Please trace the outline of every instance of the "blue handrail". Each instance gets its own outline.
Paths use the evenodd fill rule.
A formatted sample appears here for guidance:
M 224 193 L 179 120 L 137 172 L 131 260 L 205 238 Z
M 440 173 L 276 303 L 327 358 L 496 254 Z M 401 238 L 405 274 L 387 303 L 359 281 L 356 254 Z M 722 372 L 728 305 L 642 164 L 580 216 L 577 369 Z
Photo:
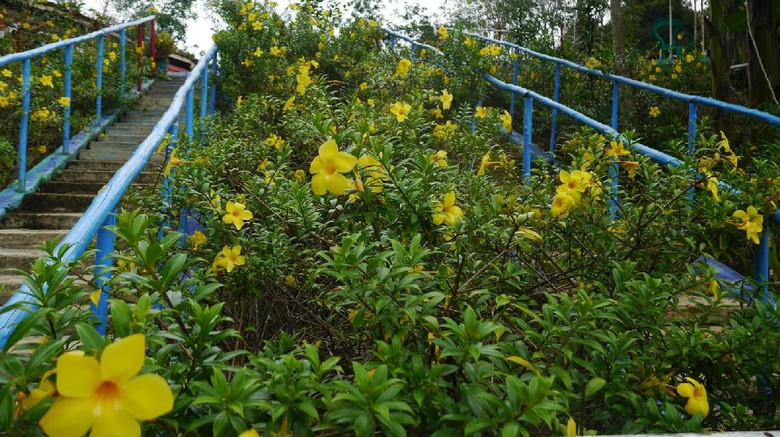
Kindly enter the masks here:
M 104 228 L 115 224 L 115 210 L 122 197 L 134 180 L 146 166 L 166 134 L 178 131 L 179 113 L 189 96 L 193 94 L 196 83 L 200 80 L 203 88 L 208 87 L 209 63 L 213 61 L 216 66 L 217 45 L 205 52 L 196 66 L 189 74 L 185 82 L 176 93 L 170 107 L 163 115 L 146 139 L 139 145 L 132 156 L 115 174 L 95 198 L 82 216 L 64 238 L 58 244 L 55 253 L 62 247 L 69 247 L 61 260 L 66 263 L 78 260 L 97 233 L 96 282 L 103 291 L 96 309 L 100 322 L 99 332 L 104 333 L 107 314 L 108 296 L 106 284 L 110 278 L 110 270 L 106 268 L 112 266 L 112 254 L 114 250 L 114 234 Z M 11 310 L 0 314 L 0 348 L 4 347 L 15 326 L 29 314 L 30 309 L 21 308 Z M 26 285 L 19 289 L 4 306 L 16 305 L 24 303 L 31 305 L 32 298 Z M 189 104 L 186 108 L 186 121 L 190 123 L 194 116 L 193 105 Z M 189 130 L 186 135 L 193 135 Z M 168 152 L 166 159 L 171 158 Z
M 701 103 L 764 120 L 771 124 L 780 126 L 780 118 L 764 112 L 708 98 L 687 95 L 620 76 L 608 75 L 568 61 L 531 51 L 520 46 L 467 32 L 463 32 L 467 35 L 477 37 L 490 42 L 505 45 L 528 54 L 556 62 L 556 78 L 555 97 L 551 99 L 517 85 L 515 73 L 512 84 L 508 84 L 488 74 L 483 74 L 484 80 L 499 88 L 524 98 L 523 125 L 523 178 L 527 180 L 530 174 L 532 143 L 532 119 L 533 102 L 537 101 L 552 109 L 554 116 L 559 111 L 578 121 L 618 140 L 627 142 L 625 137 L 617 131 L 617 110 L 619 83 L 626 83 L 655 91 L 673 98 L 685 97 L 689 103 L 689 142 L 695 140 L 696 130 L 695 125 L 696 103 Z M 593 74 L 613 80 L 613 104 L 611 126 L 606 125 L 558 102 L 560 83 L 560 65 L 566 65 L 583 72 Z M 769 279 L 769 232 L 765 228 L 759 239 L 759 244 L 754 246 L 754 266 L 753 279 L 759 284 L 766 284 Z M 632 143 L 633 150 L 663 164 L 680 167 L 684 162 L 665 153 L 638 143 Z M 616 165 L 611 165 L 610 172 L 612 182 L 610 188 L 613 193 L 618 189 Z M 392 38 L 400 38 L 421 45 L 408 37 L 400 35 L 396 32 L 389 33 Z M 780 222 L 780 210 L 768 215 L 770 220 Z M 768 301 L 768 286 L 762 285 L 764 301 Z M 553 130 L 556 123 L 553 118 Z
M 20 127 L 18 151 L 17 180 L 17 192 L 24 193 L 28 191 L 27 176 L 27 143 L 31 94 L 31 60 L 50 52 L 61 49 L 65 49 L 64 96 L 69 102 L 64 105 L 62 139 L 62 153 L 67 156 L 72 154 L 69 148 L 71 137 L 71 81 L 72 77 L 71 69 L 75 44 L 98 39 L 98 48 L 96 68 L 96 123 L 99 130 L 102 114 L 102 83 L 104 40 L 106 36 L 118 31 L 120 32 L 120 58 L 122 83 L 120 87 L 120 94 L 124 96 L 124 79 L 126 68 L 125 61 L 126 29 L 135 26 L 139 27 L 139 37 L 141 26 L 149 21 L 152 35 L 151 45 L 154 46 L 154 24 L 155 16 L 148 16 L 137 20 L 109 27 L 81 36 L 67 39 L 22 52 L 10 54 L 0 57 L 0 67 L 16 62 L 22 62 L 22 110 L 20 120 Z

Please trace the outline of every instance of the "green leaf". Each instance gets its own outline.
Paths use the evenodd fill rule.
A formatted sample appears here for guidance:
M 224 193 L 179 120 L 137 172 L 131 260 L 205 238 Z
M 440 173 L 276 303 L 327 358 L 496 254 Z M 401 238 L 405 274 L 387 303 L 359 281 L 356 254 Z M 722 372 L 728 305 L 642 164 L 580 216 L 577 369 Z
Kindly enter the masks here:
M 95 352 L 103 349 L 105 345 L 105 340 L 92 325 L 84 323 L 80 323 L 75 326 L 75 328 L 79 338 L 87 351 Z
M 586 398 L 591 396 L 598 392 L 602 388 L 603 388 L 606 382 L 603 378 L 597 377 L 593 377 L 587 384 L 585 390 L 585 396 Z
M 120 299 L 111 299 L 110 311 L 112 316 L 113 325 L 117 333 L 121 337 L 129 336 L 132 332 L 130 324 L 132 317 L 132 313 L 127 303 Z

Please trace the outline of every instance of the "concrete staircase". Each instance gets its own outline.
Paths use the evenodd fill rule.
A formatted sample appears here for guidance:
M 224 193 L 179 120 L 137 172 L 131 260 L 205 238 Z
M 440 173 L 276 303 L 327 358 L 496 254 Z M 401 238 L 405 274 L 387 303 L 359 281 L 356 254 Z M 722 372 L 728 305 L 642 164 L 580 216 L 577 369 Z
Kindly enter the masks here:
M 181 77 L 165 81 L 159 81 L 116 124 L 110 127 L 86 148 L 81 151 L 78 158 L 53 177 L 51 181 L 41 185 L 37 192 L 27 195 L 19 208 L 7 214 L 0 223 L 0 305 L 6 302 L 11 293 L 22 284 L 21 276 L 13 273 L 12 269 L 29 270 L 31 263 L 45 253 L 35 248 L 45 240 L 64 236 L 81 216 L 91 203 L 93 198 L 132 154 L 137 146 L 147 137 L 159 119 L 168 108 L 175 93 L 184 82 L 185 78 Z M 157 182 L 163 157 L 155 155 L 146 170 L 139 175 L 134 184 L 150 185 Z

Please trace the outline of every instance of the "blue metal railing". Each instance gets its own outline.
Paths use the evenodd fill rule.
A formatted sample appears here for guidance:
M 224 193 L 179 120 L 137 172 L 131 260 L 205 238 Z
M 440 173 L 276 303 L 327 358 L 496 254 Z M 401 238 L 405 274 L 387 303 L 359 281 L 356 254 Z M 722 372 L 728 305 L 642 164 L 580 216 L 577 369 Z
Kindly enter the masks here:
M 557 113 L 560 112 L 583 124 L 620 141 L 629 143 L 623 135 L 618 132 L 618 96 L 620 83 L 648 90 L 667 97 L 689 102 L 689 127 L 688 131 L 689 153 L 693 153 L 696 133 L 697 104 L 707 105 L 761 120 L 775 126 L 780 126 L 780 117 L 764 112 L 724 102 L 711 98 L 689 95 L 620 76 L 608 74 L 579 65 L 569 61 L 538 53 L 520 46 L 464 31 L 464 34 L 492 43 L 503 45 L 512 48 L 516 53 L 521 52 L 538 58 L 555 62 L 555 88 L 553 100 L 517 85 L 517 74 L 513 74 L 513 84 L 508 84 L 488 74 L 482 74 L 485 80 L 498 88 L 511 93 L 512 110 L 514 107 L 514 95 L 520 96 L 524 99 L 523 120 L 523 179 L 530 177 L 532 144 L 533 105 L 534 101 L 552 109 L 553 119 L 550 153 L 554 153 L 555 130 Z M 559 102 L 561 64 L 581 72 L 609 79 L 613 84 L 611 122 L 609 126 L 595 120 Z M 767 299 L 769 274 L 769 232 L 766 225 L 759 239 L 759 244 L 754 246 L 754 264 L 753 279 L 762 286 L 765 300 Z M 632 143 L 633 150 L 665 165 L 676 166 L 684 165 L 683 161 L 665 153 L 639 143 Z M 611 188 L 613 199 L 618 189 L 617 167 L 614 163 L 610 168 Z M 381 28 L 391 36 L 391 48 L 395 38 L 400 38 L 414 45 L 424 46 L 409 37 Z M 770 221 L 780 222 L 780 209 L 768 215 Z M 517 58 L 513 67 L 516 73 L 518 66 Z
M 116 223 L 115 215 L 117 206 L 129 186 L 146 166 L 167 133 L 171 136 L 165 160 L 169 159 L 178 136 L 179 112 L 185 104 L 185 133 L 188 140 L 192 140 L 194 119 L 194 105 L 192 104 L 196 82 L 201 81 L 202 96 L 206 96 L 204 89 L 208 89 L 209 63 L 212 63 L 213 72 L 217 72 L 217 46 L 212 46 L 202 57 L 185 82 L 175 95 L 171 105 L 155 126 L 150 134 L 138 147 L 126 163 L 122 166 L 94 199 L 83 215 L 57 246 L 56 254 L 61 247 L 69 247 L 62 259 L 63 264 L 79 259 L 96 234 L 97 236 L 97 251 L 95 263 L 95 283 L 102 291 L 96 310 L 99 321 L 98 331 L 104 334 L 108 310 L 108 299 L 107 284 L 111 274 L 109 267 L 113 264 L 112 255 L 114 248 L 114 233 L 105 228 Z M 26 284 L 10 298 L 6 306 L 27 304 L 28 308 L 18 308 L 0 313 L 0 348 L 4 347 L 15 326 L 29 314 L 32 299 Z M 200 116 L 204 117 L 214 111 L 215 84 L 210 87 L 211 95 L 211 102 L 201 101 Z M 166 189 L 162 200 L 169 206 L 171 189 Z M 170 187 L 172 183 L 170 174 L 163 183 L 163 187 Z
M 126 28 L 137 27 L 139 38 L 139 47 L 143 39 L 143 23 L 149 23 L 150 29 L 152 53 L 154 57 L 155 35 L 155 16 L 148 16 L 138 20 L 109 27 L 78 37 L 72 38 L 49 44 L 24 52 L 14 53 L 0 57 L 0 67 L 17 62 L 22 62 L 22 108 L 21 112 L 18 151 L 17 180 L 17 190 L 22 193 L 28 190 L 26 178 L 27 174 L 27 143 L 31 94 L 31 61 L 35 58 L 56 50 L 65 49 L 65 59 L 63 79 L 64 83 L 64 97 L 68 99 L 63 112 L 62 144 L 61 153 L 66 155 L 70 154 L 69 148 L 71 137 L 71 115 L 72 67 L 74 48 L 77 44 L 97 39 L 96 86 L 97 93 L 95 105 L 96 111 L 95 124 L 99 126 L 102 116 L 102 100 L 103 56 L 106 36 L 119 31 L 120 47 L 120 97 L 124 97 L 124 83 L 126 72 Z M 139 92 L 141 81 L 139 68 Z M 139 66 L 141 62 L 141 56 L 139 52 Z

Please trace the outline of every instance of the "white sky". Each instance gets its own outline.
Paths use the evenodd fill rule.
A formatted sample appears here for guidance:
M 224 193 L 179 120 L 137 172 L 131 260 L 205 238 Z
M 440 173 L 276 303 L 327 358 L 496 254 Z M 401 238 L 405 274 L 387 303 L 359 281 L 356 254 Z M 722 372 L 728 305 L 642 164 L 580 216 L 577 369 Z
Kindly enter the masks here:
M 197 55 L 205 51 L 212 43 L 211 37 L 214 27 L 220 25 L 215 22 L 218 18 L 207 12 L 205 8 L 205 0 L 199 0 L 196 5 L 197 19 L 193 20 L 187 20 L 187 31 L 185 44 L 183 48 Z M 415 4 L 425 8 L 426 16 L 431 17 L 439 15 L 442 7 L 446 0 L 383 0 L 382 5 L 383 11 L 389 25 L 400 23 L 400 19 L 404 10 Z M 84 0 L 85 10 L 102 8 L 106 0 Z M 276 0 L 280 5 L 276 8 L 280 13 L 288 7 L 290 0 Z

